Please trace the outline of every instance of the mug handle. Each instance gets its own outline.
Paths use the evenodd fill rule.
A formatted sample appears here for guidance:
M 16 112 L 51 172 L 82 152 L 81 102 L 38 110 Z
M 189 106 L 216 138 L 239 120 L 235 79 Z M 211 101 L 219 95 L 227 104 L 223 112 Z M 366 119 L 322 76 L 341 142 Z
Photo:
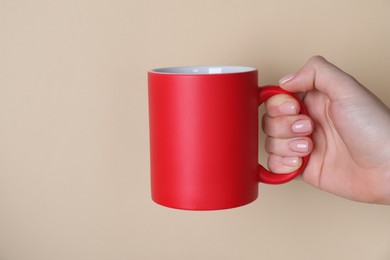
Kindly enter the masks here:
M 276 174 L 271 172 L 266 169 L 259 163 L 259 169 L 258 174 L 260 182 L 270 184 L 280 184 L 285 183 L 290 181 L 303 172 L 309 160 L 310 155 L 302 157 L 302 163 L 301 167 L 297 170 L 293 172 L 285 174 Z M 307 109 L 299 98 L 297 98 L 294 94 L 283 89 L 278 86 L 264 86 L 259 88 L 259 93 L 258 98 L 259 96 L 258 104 L 259 106 L 272 96 L 279 94 L 286 94 L 292 97 L 299 103 L 300 107 L 300 113 L 303 114 L 308 115 Z M 311 135 L 308 136 L 311 137 Z

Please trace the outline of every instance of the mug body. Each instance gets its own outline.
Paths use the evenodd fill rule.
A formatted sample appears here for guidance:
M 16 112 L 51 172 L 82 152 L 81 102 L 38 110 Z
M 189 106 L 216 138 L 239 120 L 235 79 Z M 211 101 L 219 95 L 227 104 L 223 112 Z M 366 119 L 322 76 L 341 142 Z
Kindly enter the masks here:
M 151 170 L 151 183 L 152 199 L 157 203 L 168 207 L 192 210 L 211 210 L 231 208 L 248 204 L 258 197 L 258 97 L 257 70 L 249 67 L 205 67 L 186 67 L 166 68 L 149 71 L 148 76 Z

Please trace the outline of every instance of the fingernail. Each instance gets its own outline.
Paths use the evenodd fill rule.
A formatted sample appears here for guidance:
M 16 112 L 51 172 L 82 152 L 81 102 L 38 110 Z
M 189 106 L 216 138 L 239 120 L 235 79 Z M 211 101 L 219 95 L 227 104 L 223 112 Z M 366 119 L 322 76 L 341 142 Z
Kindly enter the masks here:
M 296 133 L 308 133 L 312 131 L 312 125 L 310 120 L 297 120 L 292 126 L 292 131 Z
M 290 74 L 285 76 L 280 79 L 279 82 L 280 85 L 287 83 L 289 81 L 290 81 L 295 77 L 296 73 L 292 73 Z
M 289 143 L 289 148 L 293 151 L 295 152 L 306 153 L 309 151 L 309 142 L 306 140 L 294 140 Z
M 283 157 L 281 161 L 283 165 L 291 167 L 295 167 L 299 165 L 300 161 L 301 160 L 297 157 Z
M 294 115 L 298 113 L 297 108 L 295 103 L 289 102 L 288 102 L 281 104 L 279 107 L 280 112 L 284 113 L 282 114 L 290 115 Z

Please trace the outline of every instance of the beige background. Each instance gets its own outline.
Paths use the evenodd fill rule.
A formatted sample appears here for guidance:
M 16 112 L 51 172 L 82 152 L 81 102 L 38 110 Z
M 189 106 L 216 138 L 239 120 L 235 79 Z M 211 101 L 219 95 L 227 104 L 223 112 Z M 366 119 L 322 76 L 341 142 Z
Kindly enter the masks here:
M 209 259 L 323 259 L 390 260 L 390 207 L 351 202 L 317 190 L 298 180 L 279 187 L 260 184 L 260 198 L 255 202 L 242 208 L 213 212 L 192 212 L 172 210 L 156 205 L 150 200 L 147 90 L 146 71 L 161 66 L 214 64 L 256 66 L 260 71 L 259 84 L 276 83 L 280 77 L 297 69 L 312 55 L 321 54 L 353 75 L 390 105 L 390 0 L 360 1 L 354 0 L 300 1 L 278 0 L 200 0 L 196 1 L 178 0 L 97 0 L 35 1 L 0 0 L 0 260 L 42 260 Z

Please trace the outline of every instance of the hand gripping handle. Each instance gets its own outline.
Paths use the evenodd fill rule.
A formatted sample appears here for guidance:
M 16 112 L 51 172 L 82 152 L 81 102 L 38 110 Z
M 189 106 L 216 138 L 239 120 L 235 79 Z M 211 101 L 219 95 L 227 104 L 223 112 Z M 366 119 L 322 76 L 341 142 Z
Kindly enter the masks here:
M 301 167 L 297 170 L 293 172 L 285 174 L 276 174 L 269 171 L 259 164 L 259 181 L 264 183 L 271 184 L 280 184 L 285 183 L 290 181 L 303 172 L 309 160 L 309 155 L 302 158 L 302 163 Z M 272 96 L 279 94 L 286 94 L 294 98 L 299 103 L 300 107 L 301 114 L 308 115 L 307 110 L 301 100 L 297 98 L 294 94 L 283 89 L 278 86 L 265 86 L 259 88 L 259 103 L 258 101 L 259 106 L 269 98 Z

